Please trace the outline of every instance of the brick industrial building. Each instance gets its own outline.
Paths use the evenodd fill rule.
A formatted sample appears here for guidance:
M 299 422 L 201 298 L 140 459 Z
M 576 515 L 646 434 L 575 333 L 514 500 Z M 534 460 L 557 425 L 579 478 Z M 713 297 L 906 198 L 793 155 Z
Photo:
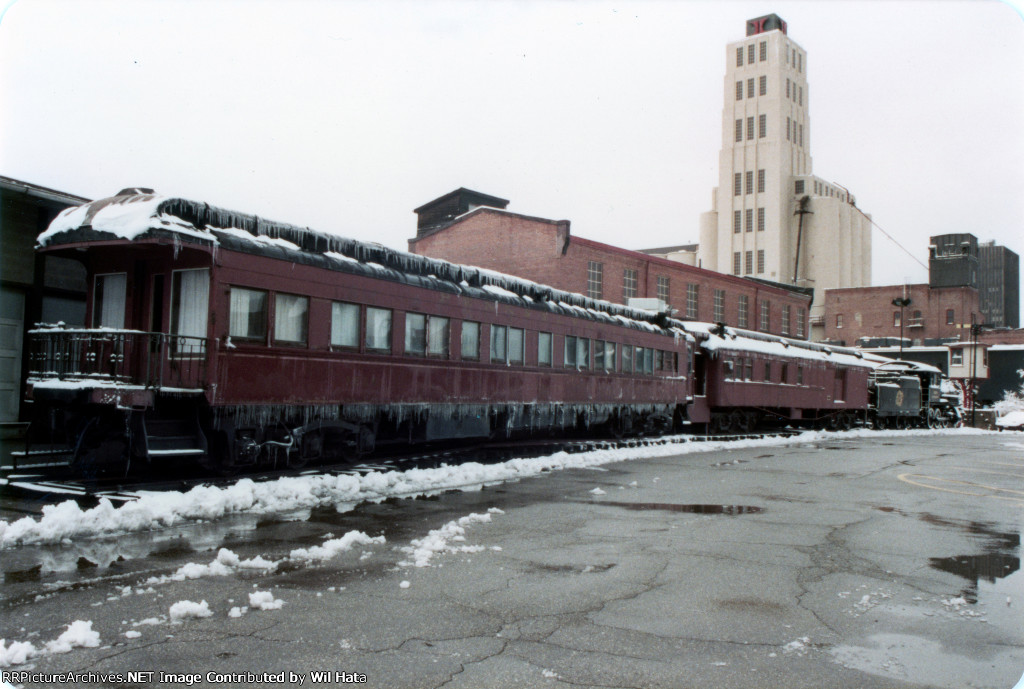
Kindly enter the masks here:
M 410 252 L 490 269 L 612 302 L 627 303 L 630 298 L 662 299 L 682 318 L 725 323 L 732 326 L 793 337 L 807 338 L 811 290 L 782 286 L 719 273 L 635 251 L 624 249 L 571 235 L 569 220 L 551 220 L 507 211 L 508 200 L 460 188 L 414 210 L 418 217 L 417 236 L 409 241 Z

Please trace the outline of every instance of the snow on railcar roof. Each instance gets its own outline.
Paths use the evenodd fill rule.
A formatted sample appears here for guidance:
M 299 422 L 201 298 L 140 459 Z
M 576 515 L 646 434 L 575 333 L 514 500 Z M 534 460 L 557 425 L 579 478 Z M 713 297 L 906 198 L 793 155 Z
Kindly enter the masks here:
M 685 330 L 702 335 L 701 347 L 711 353 L 721 350 L 762 353 L 771 355 L 832 362 L 850 366 L 874 368 L 877 363 L 864 357 L 858 350 L 791 339 L 780 336 L 750 331 L 710 323 L 686 322 L 681 325 Z
M 151 189 L 131 188 L 120 191 L 116 196 L 64 210 L 36 240 L 39 247 L 83 241 L 81 231 L 112 235 L 116 238 L 132 241 L 169 234 L 185 241 L 193 241 L 282 257 L 281 250 L 324 259 L 323 266 L 344 271 L 346 264 L 359 264 L 362 268 L 384 276 L 400 274 L 453 285 L 467 293 L 509 303 L 557 308 L 585 317 L 610 319 L 625 326 L 664 333 L 669 323 L 662 314 L 591 298 L 488 269 L 456 264 L 383 246 L 215 207 L 206 203 L 156 194 Z

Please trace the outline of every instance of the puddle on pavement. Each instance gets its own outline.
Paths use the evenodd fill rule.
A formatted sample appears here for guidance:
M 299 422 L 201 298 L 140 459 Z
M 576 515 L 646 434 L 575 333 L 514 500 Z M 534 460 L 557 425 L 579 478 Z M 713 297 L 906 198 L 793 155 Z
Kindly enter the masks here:
M 755 506 L 737 505 L 693 504 L 653 503 L 641 503 L 606 501 L 600 501 L 593 504 L 613 506 L 630 510 L 643 511 L 657 510 L 697 514 L 714 514 L 729 515 L 754 514 L 763 512 L 764 508 Z

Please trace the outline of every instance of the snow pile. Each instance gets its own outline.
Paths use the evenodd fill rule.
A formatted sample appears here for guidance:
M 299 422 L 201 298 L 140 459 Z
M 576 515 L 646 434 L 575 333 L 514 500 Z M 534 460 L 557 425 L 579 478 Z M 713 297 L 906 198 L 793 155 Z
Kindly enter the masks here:
M 1024 427 L 1024 410 L 1015 410 L 1007 413 L 996 420 L 995 425 L 998 427 L 1003 428 L 1014 429 Z
M 285 602 L 281 599 L 275 599 L 273 593 L 269 591 L 257 591 L 249 594 L 249 608 L 256 610 L 272 610 L 281 609 Z
M 279 563 L 265 560 L 261 555 L 247 560 L 241 560 L 239 556 L 227 548 L 221 548 L 213 561 L 206 565 L 198 563 L 189 563 L 179 568 L 174 574 L 157 577 L 151 577 L 145 581 L 144 585 L 162 584 L 171 581 L 182 581 L 210 576 L 226 576 L 245 570 L 269 573 L 273 571 L 278 567 Z
M 170 607 L 169 612 L 170 618 L 172 622 L 179 622 L 184 619 L 191 618 L 203 618 L 213 616 L 206 599 L 198 603 L 187 600 L 183 600 L 175 603 Z
M 997 417 L 996 425 L 1003 427 L 1015 427 L 1024 421 L 1019 421 L 1023 417 L 1014 415 L 1018 414 L 1024 415 L 1024 381 L 1017 390 L 1008 390 L 1004 395 L 1003 399 L 993 404 Z M 1012 420 L 1016 420 L 1016 423 L 1002 423 L 1009 416 L 1013 415 Z M 1017 373 L 1024 380 L 1024 370 L 1018 370 Z
M 499 508 L 490 508 L 487 513 L 473 513 L 454 521 L 449 522 L 439 529 L 432 530 L 423 538 L 413 540 L 410 546 L 403 547 L 402 551 L 412 555 L 411 561 L 406 560 L 399 562 L 399 566 L 406 566 L 427 567 L 435 554 L 446 552 L 450 553 L 461 552 L 479 552 L 484 550 L 484 546 L 457 545 L 450 545 L 454 542 L 465 543 L 466 527 L 476 524 L 490 522 L 492 514 L 504 514 Z
M 22 642 L 14 641 L 8 646 L 5 639 L 0 639 L 0 668 L 22 664 L 33 658 L 45 655 L 67 653 L 77 647 L 99 647 L 100 639 L 99 634 L 92 629 L 92 621 L 86 621 L 78 620 L 68 625 L 67 630 L 56 639 L 48 642 L 40 649 L 30 642 Z
M 434 494 L 453 489 L 474 489 L 480 486 L 531 477 L 558 470 L 590 468 L 616 462 L 757 447 L 768 447 L 863 438 L 985 434 L 990 431 L 963 428 L 959 429 L 892 431 L 861 430 L 845 432 L 810 431 L 794 436 L 744 440 L 696 442 L 682 435 L 677 442 L 662 445 L 598 450 L 573 454 L 561 452 L 544 457 L 514 459 L 498 464 L 465 463 L 455 466 L 368 473 L 364 475 L 317 475 L 289 477 L 258 483 L 246 478 L 226 487 L 198 486 L 186 492 L 141 493 L 139 499 L 115 507 L 105 498 L 96 506 L 85 511 L 74 501 L 44 506 L 41 518 L 28 516 L 12 522 L 0 520 L 0 547 L 22 544 L 55 544 L 65 541 L 160 529 L 196 520 L 212 521 L 233 514 L 271 515 L 323 507 L 354 506 L 363 501 L 379 501 L 389 498 Z
M 321 545 L 307 549 L 303 548 L 292 550 L 288 558 L 293 561 L 321 562 L 331 559 L 340 554 L 349 550 L 358 545 L 383 545 L 386 541 L 384 536 L 371 537 L 360 531 L 350 531 L 340 538 L 328 540 Z

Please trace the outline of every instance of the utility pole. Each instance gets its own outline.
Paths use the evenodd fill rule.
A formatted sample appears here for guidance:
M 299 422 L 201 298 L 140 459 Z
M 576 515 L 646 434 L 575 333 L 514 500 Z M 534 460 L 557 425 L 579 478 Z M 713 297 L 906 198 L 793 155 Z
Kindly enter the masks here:
M 813 212 L 807 209 L 810 201 L 810 195 L 805 195 L 798 202 L 798 208 L 794 214 L 799 216 L 798 225 L 798 233 L 795 257 L 794 272 L 792 281 L 794 285 L 798 285 L 798 274 L 804 217 L 807 214 L 813 214 Z

